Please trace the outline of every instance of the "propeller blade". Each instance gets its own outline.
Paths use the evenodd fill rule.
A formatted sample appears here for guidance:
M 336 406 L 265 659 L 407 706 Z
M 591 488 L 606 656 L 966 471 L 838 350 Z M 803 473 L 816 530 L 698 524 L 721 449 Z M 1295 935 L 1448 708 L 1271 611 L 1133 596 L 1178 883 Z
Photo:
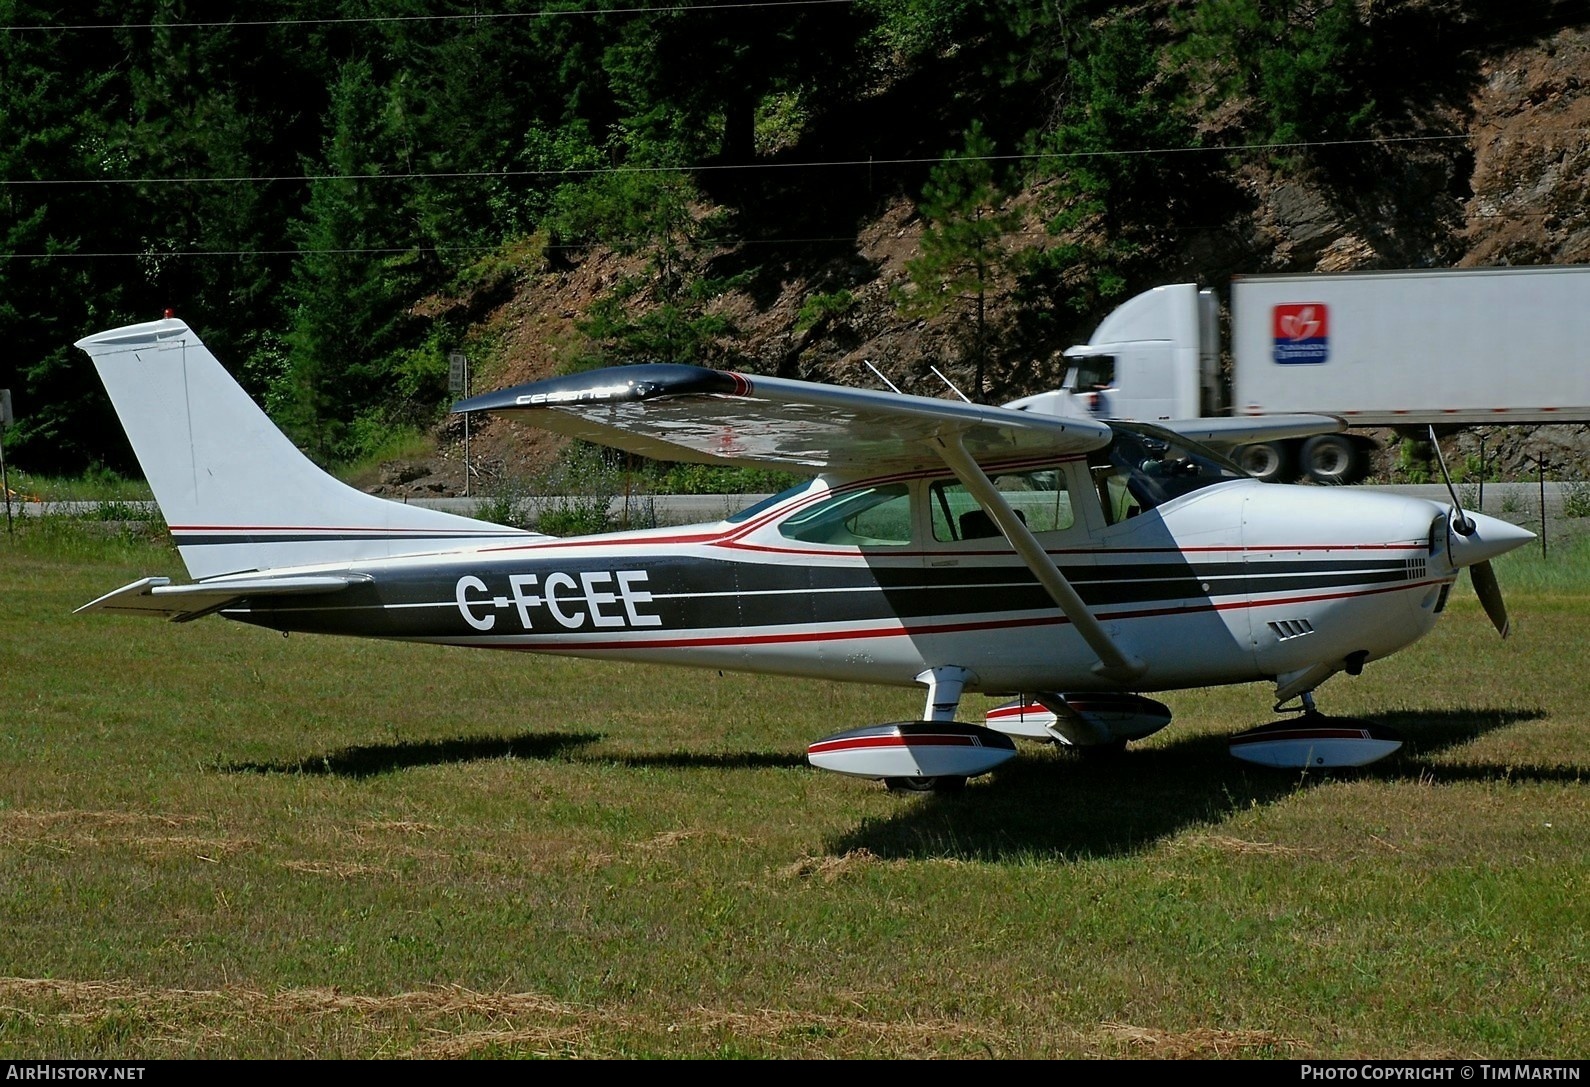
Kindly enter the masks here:
M 1497 579 L 1490 560 L 1474 563 L 1469 567 L 1471 582 L 1482 606 L 1493 625 L 1504 639 L 1509 635 L 1510 623 Z

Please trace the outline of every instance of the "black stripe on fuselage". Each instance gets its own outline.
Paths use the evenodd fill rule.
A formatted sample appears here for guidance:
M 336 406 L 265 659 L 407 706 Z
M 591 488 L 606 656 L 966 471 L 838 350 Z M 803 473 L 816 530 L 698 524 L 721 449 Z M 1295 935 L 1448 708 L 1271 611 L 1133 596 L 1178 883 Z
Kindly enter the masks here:
M 639 633 L 925 619 L 965 621 L 996 613 L 1053 613 L 1055 604 L 1024 564 L 937 568 L 909 562 L 799 566 L 783 563 L 736 562 L 695 556 L 536 557 L 520 554 L 463 567 L 451 564 L 365 572 L 373 579 L 330 596 L 262 598 L 226 612 L 232 617 L 280 629 L 409 638 L 437 638 L 633 631 Z M 1256 596 L 1363 592 L 1411 581 L 1402 558 L 1245 560 L 1238 556 L 1225 561 L 1117 563 L 1061 566 L 1065 575 L 1091 609 L 1198 608 Z

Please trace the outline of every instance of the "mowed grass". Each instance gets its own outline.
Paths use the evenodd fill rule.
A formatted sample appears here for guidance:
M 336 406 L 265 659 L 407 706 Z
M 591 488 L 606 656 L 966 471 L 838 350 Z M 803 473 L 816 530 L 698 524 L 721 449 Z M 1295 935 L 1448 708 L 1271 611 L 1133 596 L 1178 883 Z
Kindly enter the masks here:
M 1574 1057 L 1589 1051 L 1590 711 L 1585 710 L 1590 553 L 1582 544 L 1498 562 L 1515 632 L 1500 642 L 1466 590 L 1422 644 L 1319 690 L 1323 710 L 1381 719 L 1410 738 L 1403 753 L 1363 771 L 1305 775 L 1251 767 L 1226 755 L 1225 736 L 1271 718 L 1268 685 L 1167 694 L 1178 721 L 1116 762 L 1092 762 L 1039 745 L 955 798 L 904 796 L 806 766 L 805 744 L 846 727 L 917 716 L 920 692 L 271 633 L 212 618 L 186 625 L 70 613 L 138 575 L 182 572 L 163 542 L 101 538 L 59 523 L 0 542 L 0 1058 L 334 1057 L 830 1058 L 1299 1057 Z M 989 701 L 969 697 L 962 718 L 976 720 Z

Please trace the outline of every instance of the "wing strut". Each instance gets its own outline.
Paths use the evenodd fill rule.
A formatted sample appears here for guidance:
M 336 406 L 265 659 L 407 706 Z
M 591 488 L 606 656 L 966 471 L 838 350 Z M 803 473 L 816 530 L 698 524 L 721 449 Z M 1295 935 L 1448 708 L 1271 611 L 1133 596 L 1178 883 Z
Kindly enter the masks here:
M 1103 677 L 1123 681 L 1137 678 L 1146 670 L 1146 664 L 1123 650 L 1105 630 L 1033 534 L 963 446 L 958 431 L 935 438 L 943 460 L 992 519 L 1041 584 L 1099 658 L 1095 671 Z

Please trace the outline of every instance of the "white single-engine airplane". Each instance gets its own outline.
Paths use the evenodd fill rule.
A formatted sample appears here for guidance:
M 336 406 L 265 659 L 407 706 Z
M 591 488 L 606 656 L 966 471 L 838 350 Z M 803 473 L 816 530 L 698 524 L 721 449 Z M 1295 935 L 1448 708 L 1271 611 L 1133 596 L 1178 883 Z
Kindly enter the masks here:
M 1011 736 L 1111 752 L 1168 724 L 1170 709 L 1142 693 L 1257 681 L 1273 681 L 1276 711 L 1300 714 L 1233 737 L 1232 754 L 1272 766 L 1356 766 L 1393 752 L 1401 740 L 1373 724 L 1318 715 L 1311 692 L 1338 671 L 1352 674 L 1430 631 L 1464 567 L 1499 632 L 1508 625 L 1489 560 L 1534 537 L 1505 522 L 1422 499 L 1369 491 L 1259 483 L 1208 447 L 1337 430 L 1341 421 L 1319 416 L 1214 419 L 1149 425 L 1053 415 L 1050 393 L 998 407 L 665 364 L 638 364 L 549 379 L 464 400 L 454 410 L 511 413 L 563 434 L 666 460 L 780 466 L 814 478 L 718 523 L 560 539 L 376 498 L 338 483 L 298 452 L 180 319 L 111 329 L 77 342 L 93 358 L 194 582 L 144 578 L 78 609 L 193 619 L 213 613 L 270 628 L 927 687 L 922 720 L 857 728 L 810 745 L 810 764 L 912 790 L 953 790 L 1017 753 Z M 954 721 L 963 691 L 1010 697 L 979 725 Z

